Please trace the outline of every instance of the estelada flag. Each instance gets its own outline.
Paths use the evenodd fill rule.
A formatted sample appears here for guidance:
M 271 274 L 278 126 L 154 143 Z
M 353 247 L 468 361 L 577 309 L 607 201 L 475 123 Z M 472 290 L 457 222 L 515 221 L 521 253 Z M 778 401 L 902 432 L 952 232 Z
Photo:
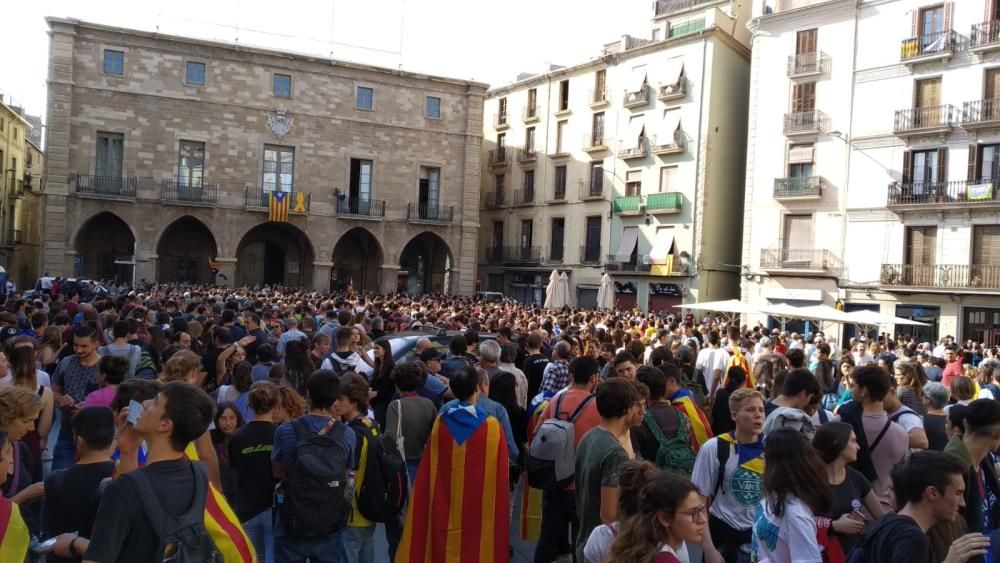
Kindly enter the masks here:
M 542 490 L 530 487 L 526 477 L 522 480 L 522 500 L 520 510 L 519 538 L 524 541 L 536 541 L 540 538 L 542 494 Z M 527 442 L 530 446 L 541 423 L 541 415 L 544 411 L 549 401 L 549 397 L 543 397 L 537 404 L 533 410 L 527 430 Z M 531 406 L 535 405 L 534 399 Z
M 395 563 L 492 563 L 507 563 L 509 559 L 509 501 L 507 447 L 500 423 L 480 408 L 466 405 L 452 408 L 436 420 L 422 457 L 408 507 L 403 535 L 396 554 Z
M 284 192 L 277 191 L 269 192 L 269 221 L 278 222 L 287 222 L 289 215 L 289 194 Z
M 7 499 L 0 497 L 0 562 L 25 562 L 28 550 L 30 533 L 19 511 L 18 505 Z
M 713 436 L 712 430 L 704 412 L 696 404 L 690 391 L 686 389 L 680 389 L 670 398 L 671 404 L 681 412 L 688 416 L 691 426 L 691 444 L 694 452 L 697 453 L 705 442 Z

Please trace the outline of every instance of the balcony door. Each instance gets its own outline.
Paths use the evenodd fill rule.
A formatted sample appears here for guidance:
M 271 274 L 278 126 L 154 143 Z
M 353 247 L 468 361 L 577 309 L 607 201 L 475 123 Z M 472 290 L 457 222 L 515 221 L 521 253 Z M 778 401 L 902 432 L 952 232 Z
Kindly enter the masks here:
M 786 215 L 784 219 L 784 227 L 782 245 L 782 261 L 784 267 L 807 267 L 811 262 L 814 244 L 813 239 L 813 215 Z
M 264 191 L 292 192 L 294 184 L 294 149 L 290 147 L 267 145 L 264 148 L 264 161 L 262 179 L 262 186 Z
M 492 236 L 490 248 L 490 261 L 497 262 L 502 258 L 499 255 L 502 251 L 504 240 L 504 221 L 494 221 L 493 223 Z
M 793 88 L 792 105 L 792 113 L 800 113 L 811 112 L 815 110 L 816 94 L 815 90 L 816 82 L 809 82 L 807 83 L 795 84 Z
M 941 120 L 941 112 L 939 108 L 941 104 L 941 78 L 930 78 L 932 79 L 917 80 L 915 83 L 914 106 L 914 121 L 913 125 L 916 127 L 931 127 L 939 125 Z
M 549 256 L 552 261 L 562 262 L 563 258 L 563 254 L 565 234 L 565 218 L 553 218 L 551 221 L 550 238 L 550 247 Z
M 799 55 L 815 53 L 817 49 L 817 43 L 818 29 L 810 29 L 797 32 L 796 37 L 796 54 Z
M 904 285 L 923 286 L 930 286 L 934 285 L 937 244 L 937 227 L 933 226 L 906 227 L 904 281 Z
M 973 256 L 971 270 L 967 283 L 973 287 L 1000 288 L 1000 225 L 979 225 L 973 227 Z
M 520 245 L 522 257 L 530 252 L 530 248 L 532 247 L 533 239 L 533 220 L 521 220 L 521 234 Z
M 592 146 L 597 146 L 603 144 L 604 134 L 605 116 L 603 112 L 599 112 L 592 115 Z
M 437 209 L 440 199 L 440 168 L 436 167 L 422 167 L 420 169 L 420 174 L 418 186 L 418 198 L 419 212 L 422 218 L 431 217 L 436 217 Z
M 602 216 L 591 216 L 586 218 L 585 243 L 583 261 L 590 262 L 595 262 L 599 261 L 601 246 L 601 238 Z
M 907 202 L 918 203 L 933 201 L 940 191 L 944 180 L 946 149 L 937 149 L 904 152 L 903 194 Z
M 922 50 L 924 50 L 941 37 L 941 33 L 945 31 L 945 5 L 939 5 L 937 6 L 921 9 L 919 13 L 919 32 Z
M 970 148 L 970 158 L 974 159 L 978 155 L 978 159 L 970 162 L 970 167 L 968 181 L 973 182 L 985 183 L 1000 181 L 1000 144 L 992 144 L 988 145 L 972 145 Z
M 179 148 L 177 185 L 182 188 L 201 188 L 203 180 L 205 149 L 204 142 L 180 141 Z
M 112 133 L 97 133 L 96 171 L 96 175 L 102 177 L 120 179 L 122 177 L 123 149 L 123 135 Z

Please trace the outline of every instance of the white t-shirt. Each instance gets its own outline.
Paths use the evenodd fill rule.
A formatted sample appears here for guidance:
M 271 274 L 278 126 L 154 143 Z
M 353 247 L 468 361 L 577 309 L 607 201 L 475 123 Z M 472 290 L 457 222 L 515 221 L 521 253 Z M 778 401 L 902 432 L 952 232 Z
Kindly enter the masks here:
M 588 562 L 595 563 L 603 562 L 610 554 L 613 542 L 619 530 L 618 522 L 614 522 L 610 526 L 602 524 L 593 530 L 586 543 L 583 550 L 584 557 Z
M 707 382 L 711 382 L 715 370 L 720 370 L 724 374 L 730 358 L 730 354 L 721 348 L 705 348 L 700 351 L 696 360 L 696 368 L 700 368 Z
M 816 524 L 810 509 L 799 500 L 793 497 L 788 497 L 785 502 L 784 511 L 781 517 L 773 515 L 767 500 L 762 501 L 753 526 L 753 543 L 758 563 L 822 563 L 823 559 L 816 537 Z
M 908 434 L 915 429 L 924 429 L 923 419 L 921 416 L 910 408 L 902 405 L 899 410 L 890 415 L 890 419 L 898 423 Z
M 660 551 L 662 553 L 668 553 L 674 555 L 680 563 L 690 563 L 690 559 L 686 545 L 686 543 L 682 543 L 679 549 L 675 550 L 666 544 L 662 545 Z
M 340 359 L 336 360 L 341 364 L 341 371 L 348 371 L 352 370 L 362 375 L 367 376 L 373 372 L 373 368 L 363 361 L 357 353 L 353 353 L 346 358 L 341 358 L 337 352 L 333 353 Z M 333 369 L 331 357 L 327 357 L 321 364 L 321 369 Z
M 731 444 L 724 444 L 732 448 L 726 464 L 722 488 L 717 492 L 718 475 L 717 438 L 711 438 L 703 445 L 698 453 L 692 475 L 692 480 L 702 496 L 714 498 L 710 508 L 710 514 L 722 520 L 731 527 L 738 530 L 748 530 L 753 526 L 755 512 L 763 496 L 763 476 L 739 466 L 737 451 Z
M 49 374 L 41 370 L 36 370 L 36 376 L 37 382 L 41 387 L 51 388 L 51 382 Z M 6 376 L 0 378 L 0 385 L 12 384 L 13 378 L 12 371 Z

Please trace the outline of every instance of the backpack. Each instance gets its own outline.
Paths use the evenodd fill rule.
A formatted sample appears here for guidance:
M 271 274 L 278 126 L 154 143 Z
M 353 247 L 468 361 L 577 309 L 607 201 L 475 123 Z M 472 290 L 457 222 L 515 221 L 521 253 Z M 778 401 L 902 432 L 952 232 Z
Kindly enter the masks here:
M 836 408 L 839 403 L 840 394 L 833 392 L 828 392 L 823 394 L 821 401 L 821 409 L 826 410 L 833 412 Z
M 365 447 L 359 440 L 358 451 L 367 446 L 366 464 L 364 469 L 362 485 L 356 496 L 357 508 L 363 517 L 374 522 L 385 523 L 400 514 L 407 498 L 407 471 L 405 462 L 394 441 L 389 435 L 378 432 L 377 426 L 370 426 L 359 421 L 349 424 L 360 439 L 364 441 Z
M 845 563 L 879 563 L 870 552 L 875 539 L 880 532 L 886 531 L 890 532 L 900 521 L 899 517 L 892 513 L 888 513 L 871 525 L 862 534 L 860 541 L 857 542 L 846 555 Z
M 658 447 L 655 458 L 655 466 L 689 478 L 692 475 L 696 457 L 690 445 L 690 422 L 686 416 L 675 409 L 671 407 L 671 411 L 677 415 L 677 429 L 675 435 L 671 438 L 667 438 L 652 415 L 650 410 L 646 410 L 643 419 L 644 423 L 658 443 Z
M 319 538 L 328 536 L 345 528 L 350 510 L 352 493 L 347 486 L 347 471 L 349 462 L 340 452 L 339 443 L 345 432 L 345 425 L 328 423 L 319 433 L 313 433 L 305 419 L 301 418 L 290 423 L 296 435 L 295 459 L 286 469 L 286 474 L 280 485 L 278 496 L 278 512 L 285 530 L 292 536 L 304 538 Z
M 140 346 L 140 354 L 138 363 L 136 366 L 134 377 L 144 379 L 156 379 L 158 370 L 150 352 Z
M 157 498 L 151 482 L 143 471 L 133 471 L 122 476 L 131 483 L 142 509 L 149 520 L 160 541 L 158 552 L 163 556 L 156 559 L 173 563 L 223 563 L 223 558 L 204 525 L 205 515 L 205 506 L 209 487 L 206 469 L 199 463 L 191 463 L 195 489 L 193 502 L 185 513 L 177 517 L 172 516 L 165 512 Z
M 739 345 L 734 345 L 732 348 L 732 352 L 731 357 L 726 369 L 721 385 L 724 387 L 728 378 L 728 372 L 731 367 L 739 367 L 743 369 L 747 376 L 746 387 L 750 388 L 754 388 L 753 375 L 751 367 L 746 357 L 743 353 Z
M 868 443 L 862 420 L 862 414 L 859 406 L 853 400 L 840 406 L 838 413 L 841 417 L 841 421 L 850 424 L 853 428 L 859 447 L 857 459 L 851 466 L 863 474 L 870 482 L 876 480 L 878 476 L 871 458 L 871 453 L 879 444 L 893 422 L 888 417 L 884 426 L 871 444 Z
M 546 490 L 562 490 L 573 482 L 575 467 L 575 422 L 595 396 L 591 394 L 584 398 L 567 420 L 559 419 L 561 404 L 566 394 L 562 394 L 557 398 L 552 417 L 541 423 L 530 445 L 526 461 L 529 487 Z
M 691 392 L 694 400 L 699 408 L 705 409 L 708 404 L 708 398 L 704 386 L 698 378 L 697 374 L 691 375 L 688 370 L 682 368 L 680 371 L 681 375 L 680 382 L 681 387 Z
M 341 359 L 337 356 L 335 351 L 327 356 L 330 361 L 332 371 L 334 371 L 338 377 L 342 377 L 344 373 L 348 371 L 353 371 L 350 369 L 345 369 L 344 365 L 341 361 Z

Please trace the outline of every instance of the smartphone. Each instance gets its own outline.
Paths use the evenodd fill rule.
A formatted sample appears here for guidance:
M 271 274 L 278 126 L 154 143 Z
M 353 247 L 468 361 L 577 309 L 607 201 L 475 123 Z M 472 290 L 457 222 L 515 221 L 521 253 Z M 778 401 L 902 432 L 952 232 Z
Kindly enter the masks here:
M 47 553 L 52 550 L 57 542 L 58 537 L 53 537 L 46 540 L 37 543 L 31 546 L 31 550 L 36 553 Z
M 141 403 L 135 400 L 131 400 L 129 404 L 129 412 L 126 421 L 128 425 L 133 426 L 138 420 L 142 413 L 144 409 Z

